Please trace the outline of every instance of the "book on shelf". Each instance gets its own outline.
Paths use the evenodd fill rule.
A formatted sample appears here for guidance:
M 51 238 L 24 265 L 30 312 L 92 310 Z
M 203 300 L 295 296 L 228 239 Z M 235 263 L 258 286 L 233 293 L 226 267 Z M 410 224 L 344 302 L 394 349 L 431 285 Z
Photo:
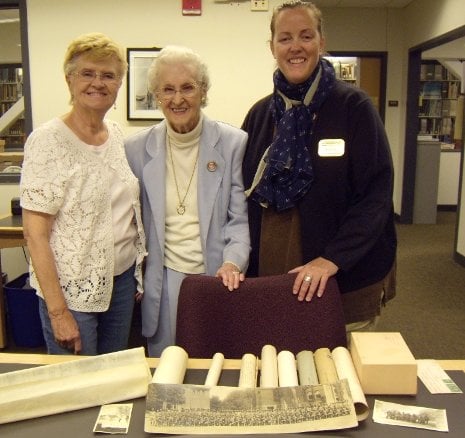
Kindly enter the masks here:
M 0 83 L 7 83 L 22 82 L 22 78 L 23 74 L 22 69 L 21 67 L 11 66 L 0 66 Z
M 442 118 L 441 131 L 442 131 L 441 134 L 450 136 L 453 134 L 454 130 L 454 123 L 452 118 L 448 117 L 443 119 Z
M 444 78 L 443 73 L 443 69 L 442 65 L 438 64 L 434 65 L 434 79 L 439 80 L 445 79 Z
M 456 117 L 457 100 L 452 99 L 442 100 L 442 109 L 441 113 L 443 117 Z
M 448 85 L 448 93 L 447 97 L 453 99 L 457 99 L 460 91 L 460 83 L 459 81 L 455 81 L 453 82 L 449 82 Z
M 423 80 L 430 80 L 434 79 L 434 64 L 429 64 L 423 63 L 422 65 L 421 63 L 420 74 L 420 79 Z
M 442 86 L 441 82 L 437 82 L 431 81 L 433 82 L 425 82 L 423 85 L 422 94 L 424 98 L 441 98 L 442 96 Z

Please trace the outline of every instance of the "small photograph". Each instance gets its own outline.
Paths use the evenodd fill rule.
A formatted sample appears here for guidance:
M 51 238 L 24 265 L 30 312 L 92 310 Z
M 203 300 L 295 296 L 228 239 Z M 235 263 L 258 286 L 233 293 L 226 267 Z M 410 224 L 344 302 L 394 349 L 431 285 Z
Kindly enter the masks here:
M 93 430 L 93 432 L 97 433 L 120 434 L 127 434 L 129 427 L 133 405 L 132 402 L 128 404 L 110 404 L 101 406 L 99 414 Z

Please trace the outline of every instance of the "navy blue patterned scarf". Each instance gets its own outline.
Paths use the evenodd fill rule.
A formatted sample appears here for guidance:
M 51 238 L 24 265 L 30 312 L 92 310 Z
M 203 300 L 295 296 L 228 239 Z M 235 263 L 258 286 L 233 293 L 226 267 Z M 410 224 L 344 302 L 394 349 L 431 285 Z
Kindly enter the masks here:
M 276 126 L 276 134 L 264 158 L 266 165 L 260 180 L 254 188 L 250 197 L 264 206 L 274 206 L 277 211 L 281 211 L 294 207 L 297 201 L 303 197 L 309 189 L 313 180 L 313 172 L 309 149 L 313 125 L 318 110 L 334 85 L 335 77 L 334 70 L 330 62 L 322 57 L 317 67 L 308 80 L 301 84 L 290 84 L 278 69 L 274 74 L 274 90 L 271 106 Z M 288 103 L 286 110 L 286 99 Z

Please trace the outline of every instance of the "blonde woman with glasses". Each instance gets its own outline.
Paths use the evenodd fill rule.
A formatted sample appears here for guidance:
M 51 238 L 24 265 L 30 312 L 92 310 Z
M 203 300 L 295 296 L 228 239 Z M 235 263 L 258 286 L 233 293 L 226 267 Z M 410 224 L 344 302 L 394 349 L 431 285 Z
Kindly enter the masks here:
M 71 110 L 62 116 L 55 118 L 34 130 L 26 142 L 23 168 L 20 187 L 24 232 L 32 261 L 30 269 L 31 284 L 37 291 L 44 335 L 49 353 L 94 355 L 125 349 L 128 345 L 134 302 L 137 294 L 142 292 L 141 266 L 145 253 L 145 239 L 142 227 L 139 200 L 139 185 L 128 165 L 124 152 L 122 132 L 117 124 L 105 118 L 106 113 L 115 103 L 127 66 L 122 48 L 103 34 L 93 33 L 80 36 L 69 45 L 64 62 L 64 71 L 71 97 Z
M 238 288 L 247 268 L 250 248 L 247 214 L 241 168 L 247 136 L 241 129 L 208 119 L 201 110 L 206 104 L 210 82 L 206 66 L 199 56 L 187 48 L 170 46 L 163 49 L 150 68 L 148 75 L 149 87 L 165 117 L 164 121 L 133 136 L 126 141 L 126 150 L 130 166 L 140 182 L 143 211 L 143 222 L 147 233 L 148 256 L 144 280 L 145 292 L 142 301 L 142 333 L 147 339 L 149 356 L 159 356 L 165 347 L 174 344 L 179 290 L 182 281 L 187 274 L 204 274 L 217 277 L 224 285 L 226 290 L 233 291 Z

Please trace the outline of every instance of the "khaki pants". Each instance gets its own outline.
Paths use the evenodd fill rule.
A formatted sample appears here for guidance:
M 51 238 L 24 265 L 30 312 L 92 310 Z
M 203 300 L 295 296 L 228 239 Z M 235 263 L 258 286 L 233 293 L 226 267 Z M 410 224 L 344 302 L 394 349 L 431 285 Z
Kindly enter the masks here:
M 345 326 L 346 330 L 347 342 L 348 346 L 350 346 L 350 341 L 351 335 L 350 337 L 351 332 L 368 332 L 375 331 L 380 318 L 380 316 L 378 315 L 372 318 L 367 320 L 350 323 Z M 383 291 L 380 298 L 381 302 L 383 301 L 384 291 Z
M 351 332 L 358 331 L 365 331 L 363 332 L 371 331 L 375 331 L 375 330 L 380 318 L 380 316 L 375 316 L 374 318 L 363 321 L 356 322 L 347 324 L 346 327 L 346 332 L 348 336 Z

